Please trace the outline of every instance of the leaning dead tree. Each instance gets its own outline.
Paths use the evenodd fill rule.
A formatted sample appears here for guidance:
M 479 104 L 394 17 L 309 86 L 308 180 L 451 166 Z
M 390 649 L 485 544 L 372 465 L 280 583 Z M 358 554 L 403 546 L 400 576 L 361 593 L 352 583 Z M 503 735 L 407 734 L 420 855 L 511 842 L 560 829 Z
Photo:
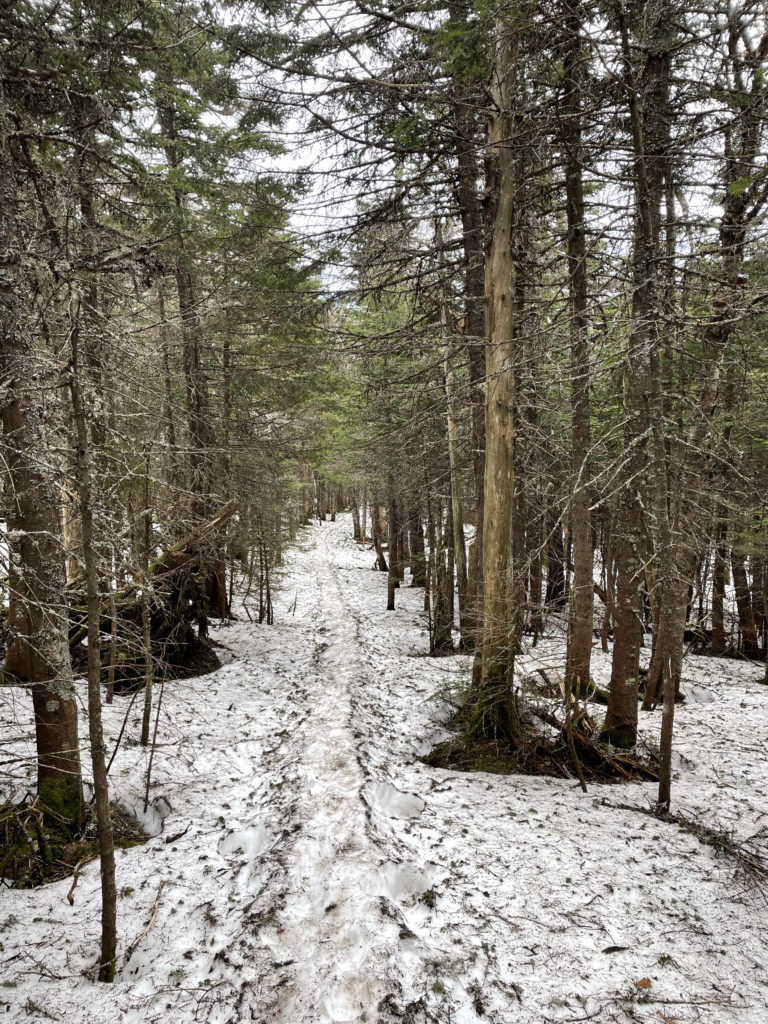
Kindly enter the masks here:
M 226 597 L 226 588 L 218 564 L 217 552 L 221 549 L 225 527 L 238 510 L 238 501 L 233 499 L 220 508 L 216 515 L 192 530 L 182 539 L 152 561 L 146 570 L 114 593 L 101 619 L 101 633 L 115 636 L 116 651 L 113 679 L 118 685 L 136 685 L 145 675 L 145 652 L 143 609 L 145 597 L 149 606 L 149 635 L 153 661 L 170 675 L 188 666 L 196 654 L 200 640 L 206 636 L 209 607 L 221 615 L 222 594 Z M 87 632 L 87 608 L 77 595 L 70 606 L 70 646 L 74 656 Z

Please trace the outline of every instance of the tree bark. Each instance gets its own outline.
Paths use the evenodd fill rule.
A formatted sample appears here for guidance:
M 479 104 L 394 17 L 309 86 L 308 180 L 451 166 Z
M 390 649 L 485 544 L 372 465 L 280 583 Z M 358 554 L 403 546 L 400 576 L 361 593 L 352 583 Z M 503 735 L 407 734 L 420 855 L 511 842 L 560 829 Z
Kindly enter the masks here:
M 423 526 L 418 506 L 415 501 L 410 505 L 409 516 L 409 527 L 411 558 L 411 579 L 413 587 L 425 587 L 427 583 L 427 567 L 426 563 Z
M 513 297 L 512 223 L 515 206 L 515 184 L 513 146 L 513 108 L 519 42 L 513 25 L 501 20 L 497 23 L 494 60 L 490 92 L 492 105 L 488 127 L 488 181 L 495 206 L 492 235 L 486 259 L 487 346 L 486 355 L 487 398 L 485 412 L 486 436 L 486 457 L 484 482 L 483 551 L 483 621 L 479 687 L 473 711 L 473 731 L 514 741 L 519 731 L 513 691 L 514 651 L 510 634 L 513 613 L 511 591 L 514 508 L 514 443 L 515 347 Z
M 725 650 L 724 606 L 727 577 L 727 523 L 723 520 L 719 520 L 716 527 L 712 589 L 712 636 L 711 649 L 713 654 L 722 654 Z
M 388 572 L 388 565 L 382 549 L 380 533 L 380 511 L 378 505 L 374 504 L 371 507 L 371 517 L 372 539 L 373 544 L 376 554 L 376 567 L 381 571 Z

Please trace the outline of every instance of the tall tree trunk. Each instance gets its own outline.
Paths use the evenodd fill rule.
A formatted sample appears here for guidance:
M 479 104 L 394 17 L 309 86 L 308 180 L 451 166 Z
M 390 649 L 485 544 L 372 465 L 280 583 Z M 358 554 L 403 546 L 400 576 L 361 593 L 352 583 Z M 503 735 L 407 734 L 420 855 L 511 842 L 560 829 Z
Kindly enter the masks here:
M 515 185 L 513 143 L 513 109 L 519 41 L 512 23 L 497 22 L 494 61 L 490 92 L 492 104 L 488 128 L 488 185 L 495 204 L 492 235 L 486 261 L 487 338 L 486 365 L 487 390 L 486 409 L 486 458 L 484 483 L 483 550 L 483 616 L 482 645 L 477 655 L 480 660 L 480 678 L 473 711 L 473 729 L 482 734 L 514 740 L 519 730 L 513 690 L 514 656 L 510 633 L 513 614 L 511 594 L 514 506 L 514 346 L 512 227 L 515 204 Z
M 364 539 L 362 535 L 359 507 L 357 501 L 357 496 L 353 492 L 350 504 L 353 523 L 353 540 L 361 541 Z
M 466 547 L 464 535 L 464 519 L 461 489 L 459 439 L 457 416 L 458 409 L 448 306 L 447 283 L 444 279 L 441 283 L 440 316 L 443 339 L 444 373 L 444 387 L 446 399 L 447 434 L 449 464 L 452 536 L 452 550 L 455 561 L 459 604 L 459 624 L 462 648 L 471 647 L 473 634 L 467 601 L 468 581 Z M 441 273 L 446 274 L 444 262 L 442 233 L 439 220 L 436 225 L 436 243 L 440 255 Z
M 389 563 L 388 572 L 387 610 L 395 610 L 395 590 L 399 587 L 398 554 L 398 524 L 397 509 L 394 488 L 394 481 L 391 474 L 388 478 L 388 501 L 387 508 Z
M 36 736 L 38 796 L 53 822 L 59 819 L 73 829 L 82 823 L 82 796 L 75 692 L 69 655 L 67 610 L 64 598 L 64 562 L 60 539 L 57 489 L 44 470 L 49 463 L 45 424 L 35 397 L 41 384 L 38 378 L 30 388 L 33 330 L 25 297 L 37 290 L 25 279 L 24 264 L 28 246 L 19 223 L 17 176 L 9 141 L 17 133 L 8 118 L 5 95 L 0 91 L 0 263 L 0 364 L 3 467 L 6 483 L 4 488 L 9 550 L 9 604 L 7 618 L 10 639 L 6 653 L 6 672 L 31 686 Z M 59 244 L 53 231 L 52 242 Z
M 468 610 L 472 616 L 472 625 L 477 643 L 482 624 L 485 443 L 485 395 L 486 355 L 485 348 L 486 330 L 483 234 L 483 211 L 478 191 L 479 171 L 477 159 L 477 100 L 473 93 L 470 97 L 459 96 L 455 102 L 457 175 L 457 196 L 462 226 L 462 243 L 464 264 L 465 316 L 464 329 L 468 344 L 469 395 L 471 406 L 471 443 L 475 509 L 475 536 L 467 569 L 469 600 Z
M 593 631 L 593 575 L 594 557 L 590 516 L 589 465 L 590 439 L 590 372 L 588 338 L 588 277 L 586 251 L 582 137 L 582 99 L 585 59 L 581 38 L 584 8 L 579 0 L 571 0 L 566 4 L 565 17 L 566 53 L 564 63 L 564 94 L 561 134 L 565 151 L 565 172 L 569 295 L 570 373 L 571 397 L 571 490 L 570 513 L 573 559 L 573 581 L 570 589 L 568 641 L 566 664 L 566 685 L 577 693 L 589 685 Z
M 180 184 L 174 183 L 172 187 L 177 223 L 176 259 L 174 269 L 182 343 L 182 358 L 189 439 L 188 470 L 187 485 L 192 496 L 193 519 L 204 519 L 210 511 L 208 500 L 212 486 L 213 439 L 207 392 L 207 382 L 201 360 L 202 327 L 200 316 L 200 299 L 197 292 L 193 263 L 187 251 L 187 234 L 185 222 L 186 197 Z M 180 173 L 182 162 L 176 111 L 163 95 L 162 86 L 172 87 L 168 71 L 164 71 L 165 83 L 158 77 L 158 118 L 163 129 L 165 155 L 169 167 L 174 174 Z
M 92 509 L 93 505 L 91 481 L 91 451 L 79 379 L 78 326 L 76 321 L 71 332 L 72 360 L 69 380 L 78 446 L 78 490 L 82 523 L 83 559 L 85 566 L 88 643 L 88 715 L 101 874 L 102 909 L 101 918 L 101 952 L 98 976 L 100 981 L 111 982 L 114 978 L 117 934 L 116 929 L 116 895 L 114 841 L 110 809 L 101 706 L 100 602 Z
M 67 609 L 64 597 L 64 559 L 60 541 L 59 494 L 45 467 L 50 464 L 45 425 L 37 399 L 42 382 L 31 373 L 33 328 L 23 296 L 30 294 L 22 267 L 27 245 L 19 230 L 15 171 L 9 147 L 11 127 L 7 120 L 4 97 L 0 91 L 0 257 L 4 266 L 0 279 L 0 363 L 2 435 L 2 467 L 5 479 L 4 500 L 9 546 L 9 604 L 7 618 L 10 640 L 7 648 L 5 670 L 11 676 L 31 685 L 37 749 L 37 784 L 40 801 L 53 823 L 60 819 L 73 830 L 82 823 L 83 814 L 76 699 L 69 654 Z
M 2 413 L 4 462 L 9 481 L 6 498 L 9 545 L 9 604 L 7 621 L 11 639 L 7 649 L 5 669 L 9 675 L 31 685 L 36 735 L 38 794 L 44 810 L 75 828 L 82 822 L 82 801 L 76 697 L 69 655 L 67 608 L 64 596 L 63 552 L 60 545 L 56 490 L 43 468 L 49 462 L 42 421 L 30 401 L 24 382 L 30 378 L 23 366 L 23 347 L 9 349 L 5 336 L 0 343 L 0 374 L 8 383 Z
M 662 610 L 673 596 L 674 574 L 668 504 L 668 475 L 664 429 L 664 415 L 659 368 L 660 307 L 657 277 L 661 202 L 664 192 L 664 169 L 668 146 L 669 39 L 664 21 L 670 15 L 664 3 L 655 6 L 643 24 L 642 61 L 638 72 L 636 52 L 631 49 L 623 8 L 618 15 L 634 158 L 635 224 L 633 251 L 632 320 L 625 371 L 625 469 L 617 523 L 616 545 L 617 585 L 614 650 L 609 703 L 602 735 L 619 746 L 633 746 L 637 738 L 639 654 L 643 625 L 643 602 L 645 531 L 649 513 L 654 527 L 655 575 Z M 647 479 L 647 458 L 652 457 L 655 473 Z M 665 679 L 670 670 L 669 657 L 664 659 Z

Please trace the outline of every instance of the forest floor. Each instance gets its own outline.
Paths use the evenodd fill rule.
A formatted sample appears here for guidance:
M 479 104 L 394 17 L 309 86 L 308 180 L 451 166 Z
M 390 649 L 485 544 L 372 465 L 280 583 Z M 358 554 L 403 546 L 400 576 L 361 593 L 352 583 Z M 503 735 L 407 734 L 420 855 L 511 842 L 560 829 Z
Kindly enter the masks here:
M 148 752 L 138 745 L 141 700 L 136 702 L 111 777 L 115 799 L 137 812 L 153 835 L 148 844 L 118 852 L 119 962 L 113 986 L 90 980 L 98 949 L 99 886 L 97 862 L 85 867 L 69 904 L 70 879 L 25 892 L 0 888 L 0 1020 L 102 1024 L 117 1022 L 312 1024 L 359 1022 L 538 1024 L 584 1021 L 656 1024 L 764 1024 L 768 1018 L 768 909 L 764 892 L 734 871 L 736 863 L 679 826 L 641 813 L 655 799 L 653 783 L 592 786 L 584 795 L 573 780 L 473 774 L 430 768 L 417 759 L 444 738 L 451 694 L 467 680 L 469 657 L 427 658 L 422 590 L 400 588 L 395 612 L 385 613 L 386 577 L 372 571 L 373 555 L 352 542 L 350 519 L 303 529 L 299 544 L 287 553 L 273 627 L 252 624 L 245 615 L 215 631 L 225 664 L 206 676 L 169 683 L 164 692 L 148 815 L 140 814 Z M 685 659 L 686 703 L 678 707 L 673 810 L 744 841 L 768 825 L 768 694 L 759 665 L 701 657 Z M 4 757 L 33 755 L 32 721 L 26 693 L 0 690 L 0 744 Z M 552 636 L 521 660 L 521 674 L 541 665 L 556 673 L 563 659 L 562 640 Z M 131 698 L 123 696 L 105 710 L 106 735 L 112 747 Z M 595 678 L 605 685 L 610 661 L 595 652 Z M 644 732 L 658 734 L 659 712 L 641 715 Z

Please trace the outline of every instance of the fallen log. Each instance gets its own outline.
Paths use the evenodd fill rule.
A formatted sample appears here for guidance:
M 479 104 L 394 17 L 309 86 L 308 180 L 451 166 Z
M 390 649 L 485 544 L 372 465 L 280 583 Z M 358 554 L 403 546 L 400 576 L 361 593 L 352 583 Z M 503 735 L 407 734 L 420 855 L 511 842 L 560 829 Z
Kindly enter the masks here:
M 658 772 L 648 764 L 624 754 L 596 744 L 575 722 L 572 728 L 573 739 L 581 754 L 586 755 L 586 761 L 591 767 L 602 764 L 608 767 L 618 776 L 627 779 L 638 776 L 654 781 L 658 781 Z M 560 731 L 565 739 L 566 725 L 554 715 L 538 707 L 534 713 L 544 722 Z

